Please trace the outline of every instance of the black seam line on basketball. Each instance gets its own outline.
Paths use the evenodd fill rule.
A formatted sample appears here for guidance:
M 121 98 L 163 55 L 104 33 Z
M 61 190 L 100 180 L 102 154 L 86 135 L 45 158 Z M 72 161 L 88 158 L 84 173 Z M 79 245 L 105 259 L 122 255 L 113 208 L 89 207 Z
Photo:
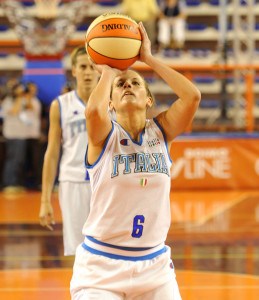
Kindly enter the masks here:
M 101 21 L 94 26 L 91 30 L 91 31 L 102 22 L 107 20 L 111 21 L 109 20 L 120 20 L 123 18 L 110 18 L 112 19 L 108 19 Z M 135 22 L 134 25 L 138 26 L 137 22 Z M 126 19 L 126 20 L 131 21 L 131 20 Z M 134 22 L 133 18 L 132 21 L 133 22 Z
M 138 55 L 134 56 L 135 57 L 125 58 L 120 58 L 122 59 L 114 58 L 110 57 L 102 54 L 98 52 L 88 45 L 88 47 L 92 49 L 93 51 L 102 56 L 108 58 L 115 60 L 124 60 L 133 59 L 138 57 Z
M 130 39 L 138 41 L 142 41 L 142 40 L 137 38 L 131 37 L 114 36 L 103 36 L 105 37 L 101 36 L 97 36 L 99 37 L 95 37 L 91 39 L 89 39 L 91 40 L 86 43 L 89 44 L 89 42 L 95 39 L 104 39 L 109 38 L 113 38 L 117 39 L 115 38 L 122 39 L 128 39 L 126 40 Z

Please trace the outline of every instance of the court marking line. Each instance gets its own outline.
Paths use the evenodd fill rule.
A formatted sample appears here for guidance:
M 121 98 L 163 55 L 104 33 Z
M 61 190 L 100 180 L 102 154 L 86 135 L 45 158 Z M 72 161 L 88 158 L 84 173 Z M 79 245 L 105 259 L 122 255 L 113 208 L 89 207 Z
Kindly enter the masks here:
M 244 278 L 248 279 L 259 280 L 259 276 L 258 275 L 227 272 L 212 271 L 192 270 L 187 270 L 177 269 L 176 271 L 176 275 L 178 274 L 181 276 L 188 276 L 188 274 L 197 275 L 208 275 L 223 276 L 221 275 L 227 276 L 231 276 Z M 73 269 L 65 267 L 67 268 L 58 268 L 28 269 L 12 269 L 0 270 L 0 274 L 3 273 L 22 273 L 20 274 L 29 273 L 62 273 L 67 272 L 69 275 L 72 274 Z M 29 275 L 33 277 L 33 274 Z
M 228 289 L 239 290 L 247 289 L 251 290 L 255 289 L 255 290 L 259 289 L 259 286 L 257 285 L 252 286 L 242 285 L 232 285 L 228 286 L 224 285 L 206 286 L 184 286 L 180 285 L 179 289 L 182 290 L 211 290 L 215 289 L 220 290 Z
M 229 275 L 227 276 L 242 277 L 242 278 L 245 277 L 246 279 L 250 279 L 259 280 L 259 276 L 257 275 L 248 274 L 236 273 L 230 272 L 208 271 L 190 270 L 185 270 L 178 269 L 176 270 L 176 274 L 178 273 L 182 275 L 189 273 L 200 275 L 213 275 L 220 276 L 225 275 L 223 276 Z
M 72 256 L 66 256 L 62 255 L 60 256 L 23 256 L 5 256 L 1 257 L 0 255 L 0 261 L 40 261 L 38 260 L 45 261 L 53 260 L 66 261 L 74 261 L 74 257 Z
M 57 272 L 62 272 L 67 271 L 65 272 L 70 271 L 68 272 L 72 271 L 71 268 L 66 268 L 67 267 L 63 268 L 50 268 L 34 269 L 20 269 L 4 270 L 0 270 L 0 274 L 4 272 L 10 272 L 8 271 L 21 273 L 28 272 L 37 273 L 41 272 L 39 273 L 54 272 L 52 273 Z
M 29 288 L 23 287 L 25 288 L 0 288 L 0 292 L 31 292 L 38 291 L 36 292 L 42 291 L 46 292 L 61 291 L 69 291 L 69 287 L 52 288 L 41 288 L 37 287 L 33 288 Z
M 245 253 L 241 253 L 233 254 L 235 253 L 231 254 L 227 254 L 223 255 L 217 254 L 194 254 L 190 255 L 182 254 L 173 254 L 173 260 L 177 259 L 190 258 L 202 260 L 203 259 L 218 259 L 220 258 L 235 259 L 253 258 L 254 259 L 259 258 L 259 253 L 250 254 L 248 255 Z M 51 260 L 70 261 L 74 261 L 74 256 L 69 257 L 71 256 L 66 257 L 61 255 L 62 256 L 6 256 L 0 257 L 0 261 L 40 261 L 38 260 L 45 261 Z
M 240 253 L 236 254 L 227 254 L 223 255 L 217 254 L 193 254 L 189 255 L 181 254 L 172 254 L 173 260 L 178 259 L 190 258 L 195 259 L 203 260 L 204 259 L 212 259 L 212 260 L 221 258 L 226 259 L 242 259 L 246 258 L 253 259 L 259 258 L 259 253 L 251 254 L 247 255 L 246 253 Z M 237 273 L 232 273 L 235 274 Z
M 11 228 L 9 232 L 9 230 L 0 230 L 0 237 L 14 237 L 12 236 L 19 237 L 24 237 L 24 236 L 28 237 L 35 236 L 39 237 L 43 236 L 54 237 L 61 236 L 62 238 L 62 230 L 58 229 L 54 229 L 54 231 L 46 231 L 46 232 L 38 230 L 22 229 L 24 230 L 16 230 L 12 231 Z
M 180 290 L 215 290 L 213 289 L 222 290 L 229 289 L 240 290 L 247 289 L 251 290 L 255 289 L 255 290 L 259 289 L 259 285 L 224 285 L 206 286 L 202 285 L 190 286 L 183 285 L 179 286 Z M 37 287 L 33 288 L 29 288 L 23 287 L 25 288 L 0 288 L 0 292 L 36 292 L 34 291 L 41 292 L 53 292 L 58 291 L 56 292 L 63 291 L 68 291 L 71 289 L 68 287 L 63 287 L 57 288 L 49 287 L 41 288 Z

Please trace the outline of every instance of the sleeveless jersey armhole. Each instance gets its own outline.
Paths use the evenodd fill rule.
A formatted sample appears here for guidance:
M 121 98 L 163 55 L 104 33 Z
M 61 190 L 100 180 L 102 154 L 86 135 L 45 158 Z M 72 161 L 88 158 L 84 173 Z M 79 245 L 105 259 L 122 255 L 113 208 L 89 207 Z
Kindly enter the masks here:
M 167 139 L 164 131 L 162 127 L 156 118 L 153 118 L 154 123 L 155 123 L 161 132 L 163 136 L 165 144 L 166 149 L 167 151 L 168 157 L 171 163 L 172 163 L 172 160 L 170 156 L 170 151 L 169 151 Z
M 85 166 L 87 169 L 91 169 L 99 162 L 103 155 L 103 153 L 104 153 L 111 136 L 114 130 L 114 125 L 113 121 L 111 121 L 112 125 L 111 131 L 109 133 L 105 141 L 105 143 L 103 147 L 102 151 L 99 156 L 95 162 L 96 163 L 90 164 L 89 164 L 87 160 L 88 144 L 87 146 L 85 156 Z

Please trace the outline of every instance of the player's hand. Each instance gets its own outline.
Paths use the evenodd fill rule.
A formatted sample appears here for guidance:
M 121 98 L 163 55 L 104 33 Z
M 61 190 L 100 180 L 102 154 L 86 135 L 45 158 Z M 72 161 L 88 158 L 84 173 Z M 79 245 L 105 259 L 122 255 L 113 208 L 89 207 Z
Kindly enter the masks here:
M 145 62 L 148 57 L 152 56 L 151 49 L 151 43 L 149 39 L 146 31 L 142 22 L 140 22 L 139 25 L 139 29 L 142 37 L 142 41 L 141 45 L 140 52 L 139 60 Z
M 41 202 L 40 213 L 39 215 L 40 225 L 47 228 L 52 231 L 53 231 L 53 225 L 55 224 L 54 217 L 53 208 L 51 203 L 47 201 L 43 201 L 45 202 Z
M 111 71 L 115 72 L 116 76 L 120 75 L 122 72 L 121 70 L 114 68 L 110 67 L 109 65 L 103 64 L 96 64 L 88 54 L 88 60 L 90 61 L 92 65 L 99 74 L 101 74 L 105 71 Z
M 116 68 L 113 68 L 107 65 L 95 64 L 94 66 L 97 71 L 101 74 L 107 73 L 106 72 L 110 74 L 111 78 L 113 77 L 114 78 L 120 75 L 123 71 L 120 70 Z

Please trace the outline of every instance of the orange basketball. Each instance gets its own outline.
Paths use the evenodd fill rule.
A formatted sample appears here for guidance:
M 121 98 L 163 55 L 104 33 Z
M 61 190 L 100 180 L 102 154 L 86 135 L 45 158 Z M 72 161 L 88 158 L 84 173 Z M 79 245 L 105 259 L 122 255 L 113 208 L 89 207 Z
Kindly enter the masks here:
M 112 67 L 117 68 L 122 70 L 126 69 L 134 63 L 138 58 L 141 45 L 141 35 L 137 23 L 128 16 L 117 13 L 107 13 L 109 14 L 104 14 L 96 18 L 90 25 L 86 34 L 86 50 L 93 61 L 97 64 L 106 64 Z

